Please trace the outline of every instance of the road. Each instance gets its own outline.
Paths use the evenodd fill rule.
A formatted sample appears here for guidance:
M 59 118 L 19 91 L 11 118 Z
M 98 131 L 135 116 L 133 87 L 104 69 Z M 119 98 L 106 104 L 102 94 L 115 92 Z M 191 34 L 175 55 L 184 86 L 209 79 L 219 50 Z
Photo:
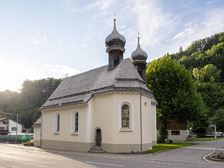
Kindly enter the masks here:
M 96 167 L 103 168 L 117 168 L 121 167 L 130 168 L 224 168 L 224 163 L 210 163 L 203 160 L 202 157 L 217 148 L 220 150 L 224 150 L 224 141 L 210 141 L 206 142 L 200 142 L 200 144 L 190 147 L 177 149 L 153 155 L 145 154 L 140 154 L 136 155 L 130 154 L 123 155 L 119 154 L 110 154 L 106 153 L 102 154 L 86 153 L 78 153 L 62 151 L 50 150 L 45 150 L 33 147 L 24 147 L 20 145 L 4 144 L 0 144 L 0 168 L 22 168 L 26 167 L 33 168 L 92 168 Z

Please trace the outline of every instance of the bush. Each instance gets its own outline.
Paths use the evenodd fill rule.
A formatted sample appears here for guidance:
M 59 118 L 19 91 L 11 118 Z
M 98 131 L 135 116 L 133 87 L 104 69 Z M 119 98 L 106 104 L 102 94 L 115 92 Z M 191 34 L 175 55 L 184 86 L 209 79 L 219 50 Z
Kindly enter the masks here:
M 167 128 L 161 127 L 159 131 L 159 134 L 158 143 L 164 143 L 167 138 L 168 140 L 168 131 L 165 129 Z

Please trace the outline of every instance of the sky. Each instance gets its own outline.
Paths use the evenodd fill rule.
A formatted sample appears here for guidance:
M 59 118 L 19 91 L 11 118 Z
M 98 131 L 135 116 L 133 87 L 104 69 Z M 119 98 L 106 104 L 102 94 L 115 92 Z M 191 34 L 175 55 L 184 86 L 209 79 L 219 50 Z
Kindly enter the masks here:
M 193 41 L 202 38 L 224 31 L 224 0 L 122 0 L 28 0 L 0 0 L 0 75 L 1 79 L 0 84 L 0 91 L 10 90 L 19 92 L 22 84 L 26 79 L 35 80 L 49 77 L 62 78 L 92 69 L 107 64 L 108 58 L 105 48 L 105 37 L 112 32 L 114 12 L 116 12 L 117 26 L 118 31 L 126 37 L 126 50 L 123 57 L 127 59 L 136 48 L 138 32 L 140 32 L 140 39 L 142 47 L 148 54 L 148 62 L 160 57 L 167 53 L 173 53 L 178 51 L 180 46 L 186 48 Z

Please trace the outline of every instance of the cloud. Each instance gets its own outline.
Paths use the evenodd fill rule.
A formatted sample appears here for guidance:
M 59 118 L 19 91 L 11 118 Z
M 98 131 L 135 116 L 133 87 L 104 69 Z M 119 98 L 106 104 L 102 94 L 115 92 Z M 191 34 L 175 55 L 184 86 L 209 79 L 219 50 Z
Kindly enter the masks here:
M 80 71 L 65 65 L 59 64 L 60 65 L 46 64 L 48 65 L 44 65 L 44 68 L 48 74 L 48 75 L 53 76 L 57 78 L 61 78 L 67 76 L 72 76 L 70 75 L 78 74 Z
M 224 12 L 223 9 L 219 9 L 218 8 L 208 11 L 202 16 L 201 21 L 196 24 L 194 24 L 191 22 L 185 24 L 185 28 L 181 31 L 176 34 L 172 39 L 172 40 L 176 43 L 172 46 L 171 47 L 175 46 L 180 45 L 184 47 L 185 48 L 190 45 L 191 42 L 199 39 L 208 37 L 216 33 L 222 32 L 224 29 L 224 24 L 223 20 L 224 16 Z
M 73 42 L 72 45 L 72 47 L 77 47 L 77 43 L 75 42 Z
M 219 8 L 212 10 L 208 11 L 205 15 L 204 20 L 201 27 L 200 34 L 199 36 L 210 36 L 212 34 L 223 31 L 224 29 L 224 12 L 223 8 Z
M 167 39 L 171 32 L 172 33 L 174 28 L 176 24 L 176 20 L 175 16 L 171 16 L 169 13 L 165 13 L 158 2 L 158 1 L 141 0 L 137 0 L 133 6 L 133 12 L 135 13 L 137 21 L 136 25 L 137 25 L 138 30 L 142 35 L 141 43 L 146 46 L 159 44 Z
M 69 9 L 69 11 L 74 12 L 86 12 L 97 9 L 105 12 L 110 8 L 112 4 L 115 0 L 96 0 L 96 1 L 80 7 L 76 2 L 68 1 L 68 0 L 62 5 Z
M 31 36 L 30 41 L 34 46 L 38 46 L 40 44 L 39 40 L 33 37 L 32 38 Z
M 61 44 L 64 42 L 60 39 L 58 39 L 57 38 L 56 43 L 60 45 Z
M 34 44 L 32 45 L 37 46 L 41 44 L 41 43 L 44 44 L 42 43 L 47 43 L 48 41 L 48 37 L 45 35 L 34 35 L 36 36 L 31 36 L 30 39 L 31 44 Z
M 173 40 L 183 39 L 187 38 L 192 35 L 199 30 L 199 26 L 197 24 L 193 24 L 190 22 L 185 25 L 185 29 L 175 35 L 172 39 Z
M 43 36 L 43 40 L 44 42 L 48 42 L 48 38 L 45 36 Z
M 6 90 L 7 89 L 15 91 L 19 91 L 20 88 L 25 79 L 35 80 L 49 77 L 60 78 L 65 78 L 63 77 L 74 75 L 80 72 L 80 71 L 65 65 L 61 64 L 56 65 L 50 64 L 43 65 L 43 64 L 32 63 L 28 60 L 24 60 L 20 62 L 12 63 L 14 62 L 8 62 L 3 59 L 0 58 L 0 77 L 5 80 L 1 80 L 0 87 L 0 91 Z

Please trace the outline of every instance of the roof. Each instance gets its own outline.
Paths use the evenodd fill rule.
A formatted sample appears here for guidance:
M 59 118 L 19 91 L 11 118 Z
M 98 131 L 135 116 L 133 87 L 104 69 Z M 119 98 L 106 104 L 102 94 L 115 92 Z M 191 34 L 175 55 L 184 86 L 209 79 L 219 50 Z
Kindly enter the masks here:
M 109 42 L 110 44 L 110 41 L 116 40 L 120 40 L 121 42 L 126 43 L 126 41 L 125 37 L 118 32 L 116 26 L 116 19 L 114 19 L 114 25 L 113 30 L 106 38 L 105 40 L 106 46 Z
M 36 125 L 41 125 L 41 117 L 39 117 L 34 124 L 34 125 L 38 126 Z
M 41 108 L 51 106 L 60 105 L 77 102 L 81 103 L 89 102 L 88 101 L 95 93 L 107 91 L 111 89 L 118 88 L 140 88 L 146 91 L 150 92 L 147 87 L 144 81 L 139 74 L 136 69 L 131 60 L 131 59 L 127 58 L 122 60 L 114 69 L 108 71 L 108 65 L 97 68 L 83 73 L 66 78 L 63 80 Z
M 2 117 L 4 118 L 0 118 L 0 121 L 9 120 L 10 120 L 20 125 L 22 125 L 20 123 L 14 120 L 9 118 L 10 117 Z
M 3 117 L 5 118 L 0 118 L 0 121 L 3 121 L 10 118 L 6 117 Z
M 135 59 L 139 59 L 142 60 L 140 59 L 146 60 L 148 56 L 146 52 L 141 48 L 140 44 L 139 40 L 140 41 L 138 36 L 138 42 L 137 47 L 135 51 L 133 51 L 131 55 L 133 60 Z

